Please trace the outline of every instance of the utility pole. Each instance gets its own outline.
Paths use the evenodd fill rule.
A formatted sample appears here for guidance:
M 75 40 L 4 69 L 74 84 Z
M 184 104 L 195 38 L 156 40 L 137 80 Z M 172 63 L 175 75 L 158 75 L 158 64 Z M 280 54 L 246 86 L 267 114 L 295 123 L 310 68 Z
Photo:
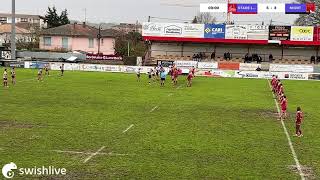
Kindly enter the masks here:
M 127 54 L 129 58 L 130 56 L 130 42 L 128 40 L 128 54 Z
M 11 28 L 11 59 L 15 60 L 16 58 L 16 27 L 15 16 L 16 18 L 15 11 L 15 0 L 12 0 L 12 14 L 11 19 L 12 17 Z
M 100 23 L 97 37 L 98 41 L 98 57 L 100 53 L 101 41 L 102 36 L 101 33 L 101 27 L 102 23 L 101 25 Z
M 85 24 L 87 21 L 87 10 L 88 9 L 84 8 L 84 14 L 85 12 L 84 20 Z

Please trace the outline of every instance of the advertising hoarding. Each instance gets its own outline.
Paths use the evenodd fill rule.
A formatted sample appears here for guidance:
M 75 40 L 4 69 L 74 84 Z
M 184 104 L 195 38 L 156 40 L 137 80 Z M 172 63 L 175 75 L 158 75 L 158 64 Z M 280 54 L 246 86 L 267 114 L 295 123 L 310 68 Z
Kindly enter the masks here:
M 291 36 L 290 40 L 293 41 L 313 41 L 314 33 L 314 27 L 312 26 L 292 26 L 291 29 Z
M 248 29 L 247 35 L 248 39 L 253 40 L 268 40 L 269 34 L 269 26 L 261 25 L 250 25 L 249 24 Z
M 224 24 L 205 24 L 204 33 L 204 38 L 212 38 L 223 39 L 225 38 L 225 34 L 226 28 Z
M 291 28 L 291 26 L 269 26 L 269 40 L 290 40 Z
M 248 26 L 246 25 L 226 25 L 226 33 L 225 38 L 228 39 L 247 39 L 248 37 L 247 38 Z

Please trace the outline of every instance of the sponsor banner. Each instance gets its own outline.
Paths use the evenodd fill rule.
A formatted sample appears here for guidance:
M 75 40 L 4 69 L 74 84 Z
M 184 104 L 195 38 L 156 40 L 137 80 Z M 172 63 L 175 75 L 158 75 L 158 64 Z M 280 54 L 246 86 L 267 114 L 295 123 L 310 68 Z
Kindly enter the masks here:
M 308 80 L 309 76 L 309 74 L 305 73 L 288 73 L 284 74 L 284 79 L 297 80 Z
M 48 62 L 44 62 L 30 61 L 26 61 L 24 62 L 24 66 L 25 68 L 40 69 L 46 67 L 44 66 L 49 66 L 49 63 Z
M 254 40 L 268 40 L 269 36 L 269 26 L 261 25 L 250 25 L 248 26 L 247 39 Z
M 223 39 L 225 38 L 226 26 L 223 24 L 205 24 L 204 31 L 204 38 L 210 38 Z
M 266 4 L 258 4 L 258 12 L 261 13 L 285 13 L 285 4 L 283 3 L 268 3 Z
M 291 28 L 291 26 L 269 26 L 269 40 L 290 40 Z
M 80 64 L 80 70 L 83 71 L 87 71 L 104 72 L 121 72 L 120 66 L 114 65 L 108 65 L 92 64 Z
M 175 37 L 184 37 L 199 38 L 203 38 L 204 36 L 204 24 L 194 24 L 176 23 L 166 23 L 164 24 L 163 25 L 163 31 L 161 34 L 161 36 Z
M 307 12 L 307 5 L 305 4 L 285 4 L 285 13 L 288 14 L 306 14 Z
M 309 80 L 320 80 L 320 74 L 309 74 L 308 77 Z
M 4 61 L 2 62 L 5 67 L 10 67 L 13 68 L 11 67 L 20 68 L 24 68 L 25 63 L 20 61 Z
M 142 28 L 142 35 L 145 36 L 161 36 L 161 34 L 163 31 L 163 24 L 159 23 L 149 22 L 145 23 L 143 23 Z
M 79 71 L 80 69 L 80 64 L 72 63 L 62 63 L 50 62 L 49 65 L 50 69 L 53 70 L 60 70 L 61 65 L 64 64 L 64 69 L 70 71 Z
M 239 70 L 240 66 L 240 63 L 235 63 L 223 62 L 219 62 L 218 65 L 218 69 L 225 70 Z
M 307 73 L 311 73 L 315 70 L 314 69 L 312 65 L 291 65 L 275 64 L 270 64 L 270 71 L 273 72 L 294 72 Z
M 89 60 L 117 60 L 121 61 L 124 59 L 120 56 L 116 55 L 110 55 L 94 54 L 86 54 L 86 59 Z
M 174 61 L 167 61 L 159 60 L 158 59 L 157 64 L 162 66 L 163 67 L 167 67 L 174 66 Z
M 228 11 L 228 4 L 224 3 L 203 3 L 201 4 L 200 5 L 200 12 L 204 12 L 219 13 L 217 12 L 222 13 L 227 13 Z
M 175 61 L 175 65 L 178 67 L 197 67 L 198 62 L 196 61 Z
M 291 41 L 313 41 L 314 33 L 314 27 L 312 26 L 292 26 L 291 29 Z
M 196 38 L 203 38 L 204 36 L 204 31 L 205 25 L 203 24 L 183 24 L 183 37 L 189 38 L 187 37 Z
M 248 27 L 247 25 L 226 25 L 226 33 L 225 38 L 228 39 L 247 39 Z
M 206 71 L 202 70 L 196 71 L 196 76 L 200 76 L 215 77 L 227 77 L 229 78 L 236 77 L 236 75 L 237 71 L 231 70 L 221 70 L 215 69 L 217 70 L 210 70 Z
M 201 69 L 217 69 L 218 67 L 218 63 L 216 62 L 198 62 L 198 68 Z
M 257 14 L 258 12 L 258 4 L 229 4 L 228 9 L 228 11 L 234 14 Z
M 256 71 L 257 68 L 261 68 L 261 64 L 257 64 L 245 63 L 240 63 L 240 67 L 239 70 L 242 71 Z

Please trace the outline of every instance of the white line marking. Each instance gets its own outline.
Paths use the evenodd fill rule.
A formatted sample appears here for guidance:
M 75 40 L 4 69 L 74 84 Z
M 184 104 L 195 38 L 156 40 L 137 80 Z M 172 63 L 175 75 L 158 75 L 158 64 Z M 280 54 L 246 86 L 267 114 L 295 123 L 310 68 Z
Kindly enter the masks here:
M 23 82 L 24 82 L 28 81 L 37 80 L 36 78 L 31 78 L 33 79 L 26 79 L 18 81 L 16 82 L 20 82 L 18 83 Z
M 285 134 L 287 138 L 290 149 L 291 149 L 292 155 L 296 164 L 296 166 L 299 172 L 301 179 L 301 180 L 305 180 L 305 174 L 303 172 L 301 168 L 301 165 L 299 161 L 296 153 L 294 148 L 289 134 L 285 124 L 283 120 L 281 118 L 281 123 Z M 279 105 L 276 98 L 275 98 L 274 94 L 273 94 L 275 105 L 276 103 L 277 112 L 278 110 L 278 114 L 280 117 L 280 110 Z M 272 90 L 272 88 L 270 84 L 269 80 L 267 80 L 268 83 L 271 90 Z
M 183 86 L 181 85 L 176 88 L 177 89 L 179 89 Z
M 168 94 L 168 98 L 169 97 L 173 96 L 173 93 L 169 93 L 171 94 Z
M 80 154 L 91 155 L 95 153 L 88 152 L 72 151 L 65 151 L 57 150 L 53 150 L 53 152 L 62 153 L 76 154 Z M 122 154 L 110 152 L 111 153 L 102 153 L 98 152 L 100 153 L 96 153 L 96 155 L 102 155 L 117 156 L 128 156 L 132 154 Z
M 154 108 L 150 110 L 150 113 L 154 111 L 159 107 L 157 106 L 154 107 Z
M 133 124 L 131 124 L 127 129 L 122 132 L 125 133 L 135 125 Z
M 88 161 L 102 151 L 105 147 L 106 146 L 102 146 L 98 151 L 92 154 L 84 160 L 84 163 L 88 162 Z

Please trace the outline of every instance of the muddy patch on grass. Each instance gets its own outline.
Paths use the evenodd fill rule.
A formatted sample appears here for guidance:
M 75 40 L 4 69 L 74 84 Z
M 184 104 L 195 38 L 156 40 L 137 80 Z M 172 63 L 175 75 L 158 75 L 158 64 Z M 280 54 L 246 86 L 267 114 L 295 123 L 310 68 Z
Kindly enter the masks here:
M 13 121 L 5 120 L 0 120 L 0 129 L 25 129 L 40 128 L 47 127 L 44 125 L 40 124 L 36 124 L 23 122 L 19 122 L 12 120 Z
M 277 111 L 262 109 L 243 109 L 241 110 L 240 111 L 240 115 L 241 117 L 256 116 L 260 119 L 275 119 L 279 117 L 279 115 Z
M 306 180 L 312 180 L 316 179 L 316 177 L 314 173 L 312 168 L 310 167 L 305 166 L 301 166 L 301 169 L 303 173 Z M 295 173 L 300 175 L 299 171 L 296 165 L 291 165 L 288 167 L 292 172 L 296 172 Z

